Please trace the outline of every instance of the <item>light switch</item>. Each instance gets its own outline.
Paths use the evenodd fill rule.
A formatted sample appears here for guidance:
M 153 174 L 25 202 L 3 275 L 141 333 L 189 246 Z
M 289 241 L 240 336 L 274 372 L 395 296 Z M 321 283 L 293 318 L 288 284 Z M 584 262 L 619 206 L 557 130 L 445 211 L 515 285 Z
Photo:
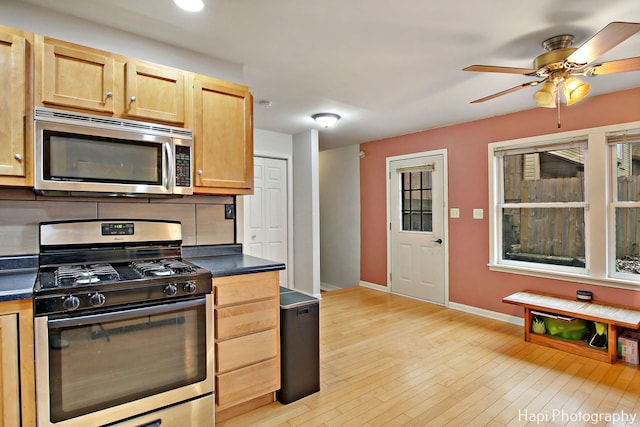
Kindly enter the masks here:
M 453 218 L 459 218 L 460 216 L 460 209 L 458 208 L 451 208 L 450 211 L 450 217 Z
M 476 219 L 483 219 L 483 209 L 481 208 L 474 208 L 473 211 L 473 218 Z

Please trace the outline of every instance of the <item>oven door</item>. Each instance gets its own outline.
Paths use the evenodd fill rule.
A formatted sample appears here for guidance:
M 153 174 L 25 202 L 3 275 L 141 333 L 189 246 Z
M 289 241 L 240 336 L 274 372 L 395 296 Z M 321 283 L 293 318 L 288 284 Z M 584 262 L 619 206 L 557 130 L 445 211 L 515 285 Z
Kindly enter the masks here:
M 36 374 L 38 426 L 96 426 L 116 422 L 144 413 L 161 409 L 207 395 L 213 393 L 212 312 L 211 294 L 200 298 L 117 311 L 94 312 L 76 317 L 37 317 L 35 321 L 36 343 Z M 197 421 L 195 425 L 214 425 L 212 419 Z

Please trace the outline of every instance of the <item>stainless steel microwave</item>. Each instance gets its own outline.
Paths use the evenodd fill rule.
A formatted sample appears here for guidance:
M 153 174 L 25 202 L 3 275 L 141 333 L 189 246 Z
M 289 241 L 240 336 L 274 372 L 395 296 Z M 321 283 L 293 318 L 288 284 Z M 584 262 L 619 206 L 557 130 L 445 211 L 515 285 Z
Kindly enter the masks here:
M 138 196 L 177 196 L 193 194 L 192 175 L 192 132 L 187 129 L 150 123 L 73 112 L 40 107 L 36 107 L 34 113 L 34 190 L 40 194 L 63 195 Z

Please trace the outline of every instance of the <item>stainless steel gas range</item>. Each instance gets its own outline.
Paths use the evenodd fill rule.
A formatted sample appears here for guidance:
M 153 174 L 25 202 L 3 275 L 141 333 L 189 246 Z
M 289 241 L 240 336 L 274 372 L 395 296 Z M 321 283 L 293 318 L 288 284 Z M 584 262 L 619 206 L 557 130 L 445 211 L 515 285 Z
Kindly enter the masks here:
M 121 426 L 134 427 L 214 426 L 213 341 L 213 315 L 211 275 L 208 271 L 181 259 L 181 226 L 180 222 L 143 220 L 87 220 L 40 223 L 39 271 L 34 290 L 37 411 L 38 426 Z

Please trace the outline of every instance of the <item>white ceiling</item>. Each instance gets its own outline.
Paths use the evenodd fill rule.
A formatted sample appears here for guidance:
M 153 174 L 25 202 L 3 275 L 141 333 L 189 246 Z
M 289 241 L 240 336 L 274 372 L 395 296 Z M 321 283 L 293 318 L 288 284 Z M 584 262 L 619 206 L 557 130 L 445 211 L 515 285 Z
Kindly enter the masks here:
M 530 68 L 534 57 L 544 52 L 541 41 L 556 35 L 569 33 L 575 36 L 574 47 L 578 47 L 611 21 L 640 22 L 640 0 L 587 0 L 575 1 L 541 0 L 530 2 L 507 0 L 455 0 L 441 1 L 419 0 L 205 0 L 205 9 L 198 15 L 178 10 L 170 0 L 21 0 L 183 48 L 244 66 L 244 84 L 250 87 L 255 99 L 255 128 L 293 134 L 317 127 L 309 115 L 319 112 L 335 112 L 343 117 L 333 129 L 320 129 L 321 150 L 534 108 L 532 87 L 479 104 L 469 104 L 472 100 L 531 81 L 530 77 L 508 74 L 463 72 L 462 68 L 474 64 Z M 640 71 L 590 78 L 591 96 L 640 86 Z M 640 32 L 601 57 L 600 61 L 640 56 L 640 36 Z M 272 101 L 272 108 L 264 108 L 257 103 L 262 100 Z

